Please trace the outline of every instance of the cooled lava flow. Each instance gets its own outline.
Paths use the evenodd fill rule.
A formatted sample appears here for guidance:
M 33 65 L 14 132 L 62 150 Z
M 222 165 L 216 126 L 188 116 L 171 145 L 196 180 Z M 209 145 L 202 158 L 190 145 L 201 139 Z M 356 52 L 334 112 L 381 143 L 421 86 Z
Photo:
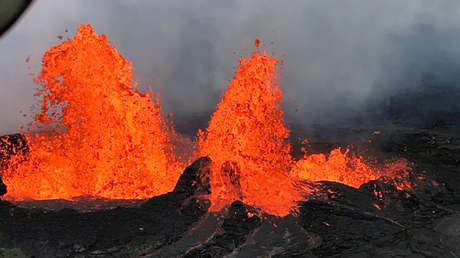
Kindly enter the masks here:
M 172 124 L 163 117 L 159 97 L 140 93 L 132 84 L 132 64 L 120 55 L 116 49 L 110 46 L 105 36 L 96 34 L 89 25 L 81 25 L 73 40 L 67 41 L 48 50 L 43 59 L 43 69 L 38 79 L 42 86 L 37 95 L 42 97 L 42 110 L 36 117 L 33 125 L 42 133 L 28 133 L 27 138 L 29 149 L 27 156 L 15 155 L 2 176 L 8 188 L 7 200 L 71 198 L 83 195 L 111 198 L 132 199 L 147 198 L 172 191 L 184 167 L 175 155 L 172 140 L 175 134 Z M 274 215 L 284 216 L 296 207 L 296 202 L 305 198 L 308 190 L 300 186 L 299 182 L 327 180 L 339 182 L 355 187 L 384 175 L 399 176 L 387 171 L 373 169 L 359 157 L 349 155 L 349 150 L 334 149 L 329 155 L 305 153 L 304 157 L 296 162 L 291 155 L 291 146 L 286 142 L 290 132 L 285 126 L 281 107 L 282 93 L 279 84 L 279 60 L 259 50 L 241 59 L 234 78 L 221 100 L 206 130 L 199 132 L 200 155 L 212 158 L 211 193 L 212 209 L 217 210 L 238 199 Z M 398 172 L 406 170 L 406 163 L 399 163 Z M 261 42 L 256 40 L 257 47 Z

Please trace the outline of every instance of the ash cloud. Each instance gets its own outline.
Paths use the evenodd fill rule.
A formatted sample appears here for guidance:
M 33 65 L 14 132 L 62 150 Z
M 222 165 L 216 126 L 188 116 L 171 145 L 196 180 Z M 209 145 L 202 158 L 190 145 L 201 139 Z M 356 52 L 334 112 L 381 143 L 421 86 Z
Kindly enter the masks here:
M 33 95 L 36 87 L 27 73 L 39 73 L 41 56 L 50 47 L 61 42 L 56 36 L 72 37 L 78 24 L 92 24 L 98 33 L 106 34 L 114 46 L 136 66 L 135 79 L 139 81 L 143 89 L 151 88 L 161 93 L 164 109 L 175 114 L 176 123 L 183 131 L 190 130 L 194 134 L 197 127 L 204 127 L 209 116 L 215 109 L 221 95 L 234 74 L 239 57 L 250 54 L 254 49 L 253 39 L 260 38 L 268 50 L 285 61 L 281 71 L 286 121 L 307 125 L 318 123 L 337 125 L 363 112 L 371 101 L 378 110 L 380 101 L 403 90 L 420 87 L 428 73 L 439 86 L 453 88 L 458 87 L 460 56 L 460 3 L 456 1 L 366 1 L 278 1 L 272 0 L 245 1 L 241 0 L 225 1 L 202 0 L 196 1 L 177 0 L 163 1 L 61 1 L 41 0 L 35 2 L 19 22 L 0 39 L 0 104 L 0 133 L 10 133 L 31 120 L 35 102 Z M 32 57 L 29 63 L 24 62 L 28 56 Z

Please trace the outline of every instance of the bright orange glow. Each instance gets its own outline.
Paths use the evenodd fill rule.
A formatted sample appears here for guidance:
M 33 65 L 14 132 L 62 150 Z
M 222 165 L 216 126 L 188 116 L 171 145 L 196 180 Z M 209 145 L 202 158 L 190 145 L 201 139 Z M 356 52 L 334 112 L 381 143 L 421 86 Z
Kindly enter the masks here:
M 289 174 L 292 161 L 290 153 L 290 145 L 285 143 L 289 133 L 283 122 L 283 113 L 281 109 L 282 93 L 278 84 L 278 59 L 254 51 L 251 58 L 242 58 L 233 80 L 229 86 L 211 119 L 208 129 L 200 134 L 200 145 L 201 155 L 209 156 L 213 160 L 212 193 L 212 202 L 216 210 L 240 197 L 246 203 L 253 205 L 273 214 L 284 215 L 295 205 L 295 201 L 301 199 L 300 191 L 294 187 L 294 182 Z M 234 173 L 238 174 L 241 187 L 241 196 L 235 194 L 226 182 L 225 165 L 229 162 L 233 165 Z
M 303 199 L 312 190 L 300 186 L 299 181 L 305 180 L 312 181 L 334 181 L 358 188 L 362 184 L 386 174 L 381 171 L 375 171 L 359 157 L 349 155 L 349 149 L 343 151 L 339 148 L 332 150 L 328 156 L 324 154 L 307 154 L 300 160 L 295 163 L 290 153 L 290 145 L 285 142 L 290 134 L 283 121 L 283 112 L 281 108 L 282 94 L 278 82 L 278 60 L 273 57 L 269 57 L 266 53 L 254 52 L 250 58 L 242 58 L 233 80 L 229 86 L 211 119 L 208 129 L 200 134 L 200 145 L 201 155 L 209 156 L 213 160 L 212 191 L 212 208 L 217 210 L 236 199 L 240 199 L 249 204 L 258 207 L 267 212 L 282 216 L 287 214 L 296 207 L 296 201 Z M 239 178 L 239 190 L 231 182 L 233 177 Z
M 172 191 L 184 167 L 175 154 L 174 140 L 185 143 L 186 139 L 176 134 L 171 124 L 162 114 L 159 95 L 141 94 L 132 83 L 132 64 L 110 45 L 105 35 L 99 35 L 88 25 L 81 25 L 75 37 L 48 50 L 43 59 L 43 69 L 37 80 L 41 85 L 37 95 L 42 97 L 41 110 L 32 125 L 41 132 L 27 134 L 28 154 L 13 156 L 8 168 L 3 171 L 2 177 L 9 190 L 4 199 L 15 201 L 27 199 L 70 199 L 84 195 L 117 199 L 143 199 Z M 235 75 L 211 119 L 208 129 L 199 132 L 199 151 L 183 155 L 193 157 L 208 156 L 212 159 L 211 192 L 212 210 L 219 210 L 235 200 L 241 200 L 268 213 L 281 216 L 287 215 L 309 192 L 302 181 L 335 181 L 355 187 L 384 175 L 393 179 L 406 174 L 408 165 L 404 162 L 389 163 L 383 169 L 377 170 L 366 164 L 361 157 L 350 155 L 349 150 L 335 149 L 328 154 L 307 154 L 297 162 L 291 156 L 291 146 L 287 142 L 289 132 L 284 123 L 283 112 L 281 108 L 282 94 L 279 84 L 279 60 L 258 50 L 249 57 L 242 57 Z M 396 182 L 398 189 L 403 189 L 408 185 L 400 180 Z M 254 43 L 259 50 L 261 42 L 257 39 Z
M 313 181 L 334 181 L 358 188 L 364 183 L 378 178 L 376 172 L 371 168 L 359 157 L 348 157 L 349 150 L 342 151 L 340 147 L 331 151 L 328 157 L 323 154 L 313 154 L 309 155 L 305 154 L 304 158 L 298 161 L 292 171 L 292 175 L 297 176 L 303 179 L 307 179 Z
M 132 64 L 110 45 L 105 35 L 99 35 L 88 25 L 81 25 L 73 40 L 66 41 L 48 50 L 43 59 L 43 67 L 39 80 L 42 86 L 37 95 L 43 97 L 41 113 L 36 116 L 35 126 L 46 132 L 27 135 L 27 141 L 30 149 L 25 162 L 15 162 L 22 157 L 13 157 L 12 166 L 3 173 L 4 182 L 8 185 L 8 193 L 5 197 L 9 200 L 21 200 L 25 198 L 42 199 L 62 198 L 67 199 L 82 195 L 89 195 L 108 198 L 146 198 L 171 191 L 182 171 L 182 165 L 175 161 L 170 137 L 175 133 L 161 113 L 159 95 L 152 100 L 152 94 L 142 94 L 132 86 Z

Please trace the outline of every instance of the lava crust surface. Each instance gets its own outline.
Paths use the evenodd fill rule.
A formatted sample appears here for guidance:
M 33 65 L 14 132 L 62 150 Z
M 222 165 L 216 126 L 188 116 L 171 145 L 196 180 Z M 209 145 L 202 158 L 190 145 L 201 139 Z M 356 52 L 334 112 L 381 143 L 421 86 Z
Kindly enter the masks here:
M 115 202 L 112 206 L 126 205 L 114 208 L 107 204 L 100 209 L 82 209 L 78 210 L 67 208 L 78 206 L 78 202 L 68 206 L 65 201 L 49 201 L 17 203 L 0 202 L 0 253 L 18 247 L 26 256 L 35 257 L 355 257 L 459 257 L 460 221 L 460 173 L 458 165 L 459 136 L 443 132 L 400 129 L 392 132 L 383 133 L 374 139 L 374 144 L 384 154 L 408 158 L 423 179 L 419 181 L 413 191 L 399 190 L 391 179 L 385 178 L 374 180 L 355 188 L 335 182 L 322 181 L 316 184 L 316 192 L 300 203 L 298 210 L 285 217 L 273 216 L 239 201 L 218 212 L 209 212 L 210 175 L 211 159 L 202 157 L 186 168 L 172 192 L 130 205 Z M 448 156 L 439 154 L 449 152 Z

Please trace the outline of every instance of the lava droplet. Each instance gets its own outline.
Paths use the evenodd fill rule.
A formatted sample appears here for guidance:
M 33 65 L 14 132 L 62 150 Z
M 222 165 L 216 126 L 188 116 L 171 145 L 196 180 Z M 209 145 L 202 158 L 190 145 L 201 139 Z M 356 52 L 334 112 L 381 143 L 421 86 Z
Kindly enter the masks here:
M 255 39 L 254 43 L 256 47 L 259 47 L 261 42 L 259 39 Z

